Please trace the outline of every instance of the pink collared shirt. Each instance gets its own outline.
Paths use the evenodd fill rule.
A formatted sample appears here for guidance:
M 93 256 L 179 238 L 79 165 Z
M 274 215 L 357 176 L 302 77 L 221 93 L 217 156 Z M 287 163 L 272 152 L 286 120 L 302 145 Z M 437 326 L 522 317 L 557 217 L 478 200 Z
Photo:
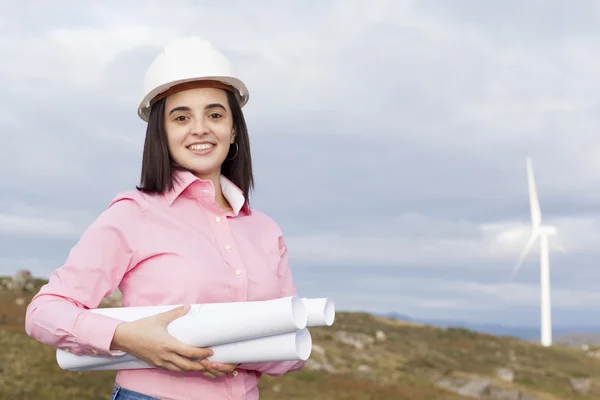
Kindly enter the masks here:
M 123 292 L 123 306 L 134 306 L 267 300 L 296 294 L 284 239 L 278 226 L 265 214 L 248 208 L 241 190 L 225 178 L 221 178 L 222 190 L 234 211 L 224 214 L 214 199 L 213 182 L 200 180 L 188 172 L 181 172 L 173 190 L 162 195 L 148 195 L 136 190 L 120 193 L 88 228 L 70 252 L 64 265 L 52 272 L 48 282 L 33 299 L 27 309 L 25 326 L 27 334 L 41 342 L 76 354 L 111 355 L 109 348 L 115 329 L 121 321 L 93 313 L 87 309 L 98 307 L 102 299 L 118 288 Z M 241 364 L 235 372 L 219 378 L 209 378 L 199 373 L 178 373 L 160 369 L 124 370 L 117 372 L 116 383 L 122 387 L 166 400 L 221 399 L 258 399 L 258 381 L 262 374 L 278 375 L 303 368 L 306 362 L 298 361 Z

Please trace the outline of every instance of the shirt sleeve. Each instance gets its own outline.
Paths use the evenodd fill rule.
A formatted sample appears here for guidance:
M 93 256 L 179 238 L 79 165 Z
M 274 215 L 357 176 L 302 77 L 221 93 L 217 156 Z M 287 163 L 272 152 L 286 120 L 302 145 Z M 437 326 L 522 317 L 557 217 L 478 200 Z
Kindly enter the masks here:
M 257 363 L 242 363 L 238 365 L 239 369 L 253 370 L 262 373 L 273 376 L 279 376 L 289 372 L 301 370 L 305 365 L 307 361 L 298 360 L 294 361 L 261 362 Z M 292 272 L 289 263 L 288 251 L 283 236 L 279 236 L 279 245 L 281 257 L 278 271 L 281 287 L 280 297 L 296 296 L 296 289 L 293 280 Z
M 33 298 L 26 311 L 25 328 L 27 334 L 38 341 L 80 355 L 95 355 L 110 356 L 123 353 L 109 350 L 116 327 L 123 321 L 94 313 L 88 309 L 98 307 L 101 301 L 117 288 L 124 274 L 137 263 L 137 249 L 144 219 L 144 212 L 140 204 L 131 197 L 123 196 L 115 198 L 98 218 L 84 231 L 79 240 L 69 253 L 65 263 L 51 273 L 49 280 Z

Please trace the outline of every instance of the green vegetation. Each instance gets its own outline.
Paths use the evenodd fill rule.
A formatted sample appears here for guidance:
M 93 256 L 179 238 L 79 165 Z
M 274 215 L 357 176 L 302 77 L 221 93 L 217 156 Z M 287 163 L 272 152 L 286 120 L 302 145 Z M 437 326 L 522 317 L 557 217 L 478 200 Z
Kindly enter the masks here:
M 284 399 L 354 400 L 371 399 L 450 400 L 469 399 L 456 393 L 458 386 L 481 378 L 489 381 L 488 388 L 476 398 L 555 399 L 600 399 L 600 360 L 591 356 L 596 348 L 592 348 L 587 353 L 579 348 L 560 346 L 546 348 L 513 338 L 505 338 L 476 333 L 463 329 L 442 329 L 380 318 L 365 313 L 338 313 L 333 327 L 310 328 L 315 347 L 309 364 L 305 370 L 280 377 L 264 376 L 260 383 L 261 400 Z M 113 386 L 114 371 L 76 373 L 61 370 L 56 363 L 54 350 L 27 337 L 23 332 L 24 312 L 33 292 L 0 290 L 0 400 L 107 399 Z M 508 398 L 510 391 L 522 393 Z M 36 280 L 36 290 L 44 282 Z

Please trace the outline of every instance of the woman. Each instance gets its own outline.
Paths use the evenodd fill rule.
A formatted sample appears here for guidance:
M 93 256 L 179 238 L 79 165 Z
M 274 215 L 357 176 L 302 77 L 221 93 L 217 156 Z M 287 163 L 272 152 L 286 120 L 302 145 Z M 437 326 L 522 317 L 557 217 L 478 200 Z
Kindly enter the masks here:
M 123 292 L 123 306 L 159 305 L 263 300 L 296 295 L 284 239 L 277 225 L 263 213 L 250 209 L 248 199 L 253 179 L 249 139 L 241 107 L 248 101 L 248 90 L 231 70 L 229 62 L 206 41 L 194 37 L 177 40 L 166 46 L 146 71 L 145 94 L 137 114 L 148 122 L 143 155 L 140 187 L 118 194 L 103 213 L 88 227 L 71 251 L 64 265 L 55 270 L 28 307 L 26 317 L 26 332 L 40 342 L 78 354 L 106 356 L 129 353 L 157 368 L 152 369 L 122 370 L 117 373 L 112 399 L 258 399 L 257 384 L 262 374 L 279 375 L 304 367 L 303 361 L 252 363 L 232 365 L 209 362 L 210 350 L 185 345 L 169 335 L 166 329 L 169 322 L 186 313 L 188 306 L 132 322 L 125 322 L 89 312 L 118 287 Z

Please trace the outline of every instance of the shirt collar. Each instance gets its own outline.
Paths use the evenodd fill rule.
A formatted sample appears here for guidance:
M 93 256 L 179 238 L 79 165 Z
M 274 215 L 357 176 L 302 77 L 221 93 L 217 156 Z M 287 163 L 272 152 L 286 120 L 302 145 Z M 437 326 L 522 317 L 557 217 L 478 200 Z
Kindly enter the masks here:
M 164 197 L 170 207 L 180 195 L 184 194 L 189 197 L 203 198 L 210 197 L 214 198 L 214 186 L 212 181 L 200 179 L 187 170 L 175 170 L 172 190 L 165 193 Z M 242 211 L 249 215 L 250 211 L 245 198 L 241 189 L 231 181 L 222 175 L 220 177 L 221 189 L 225 198 L 232 207 L 234 215 L 238 215 Z

